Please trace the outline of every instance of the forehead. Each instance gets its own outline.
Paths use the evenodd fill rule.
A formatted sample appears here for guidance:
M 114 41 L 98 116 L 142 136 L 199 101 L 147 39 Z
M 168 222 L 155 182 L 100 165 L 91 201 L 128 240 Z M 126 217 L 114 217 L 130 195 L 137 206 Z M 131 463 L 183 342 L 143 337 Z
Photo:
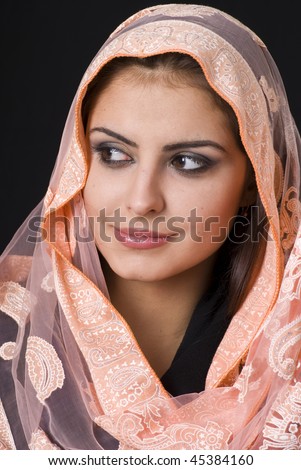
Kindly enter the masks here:
M 100 78 L 99 83 L 94 92 L 94 96 L 90 101 L 90 112 L 109 99 L 111 103 L 110 108 L 118 101 L 127 102 L 131 103 L 131 99 L 137 101 L 142 106 L 145 101 L 146 95 L 153 98 L 154 102 L 148 104 L 159 105 L 156 101 L 164 99 L 165 107 L 170 97 L 176 98 L 175 104 L 181 105 L 185 109 L 185 100 L 192 97 L 192 100 L 188 100 L 191 107 L 195 97 L 198 102 L 198 106 L 201 100 L 205 105 L 210 102 L 210 106 L 214 108 L 218 108 L 216 94 L 211 88 L 202 74 L 202 81 L 197 77 L 193 78 L 193 74 L 182 71 L 172 72 L 166 68 L 149 69 L 142 66 L 127 65 L 116 72 L 109 78 L 106 76 L 104 81 Z
M 90 112 L 93 117 L 101 114 L 110 115 L 115 112 L 120 116 L 126 114 L 130 118 L 132 113 L 138 116 L 152 116 L 156 111 L 159 115 L 171 113 L 175 113 L 173 118 L 180 120 L 188 112 L 192 118 L 201 113 L 218 114 L 222 114 L 218 109 L 213 100 L 210 93 L 202 88 L 194 87 L 187 83 L 175 84 L 172 85 L 163 80 L 153 80 L 143 81 L 138 77 L 132 75 L 130 70 L 126 70 L 117 76 L 111 81 L 107 85 L 98 95 Z
M 223 146 L 235 145 L 235 139 L 227 118 L 213 102 L 207 91 L 189 86 L 174 87 L 160 81 L 147 84 L 124 80 L 124 75 L 121 80 L 117 78 L 105 89 L 100 93 L 93 109 L 90 113 L 88 121 L 87 131 L 100 127 L 104 127 L 122 135 L 142 147 L 160 147 L 170 143 L 199 139 L 206 139 L 218 141 Z M 91 133 L 91 139 L 103 138 L 100 133 Z

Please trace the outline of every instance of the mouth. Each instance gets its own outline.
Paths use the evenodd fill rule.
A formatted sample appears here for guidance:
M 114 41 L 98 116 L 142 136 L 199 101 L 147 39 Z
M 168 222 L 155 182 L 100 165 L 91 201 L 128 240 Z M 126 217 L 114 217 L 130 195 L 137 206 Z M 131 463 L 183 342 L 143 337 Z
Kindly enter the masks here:
M 114 233 L 117 240 L 123 244 L 129 247 L 138 248 L 153 248 L 161 246 L 168 242 L 168 241 L 173 234 L 160 233 L 155 231 L 149 231 L 141 229 L 118 229 L 114 226 Z

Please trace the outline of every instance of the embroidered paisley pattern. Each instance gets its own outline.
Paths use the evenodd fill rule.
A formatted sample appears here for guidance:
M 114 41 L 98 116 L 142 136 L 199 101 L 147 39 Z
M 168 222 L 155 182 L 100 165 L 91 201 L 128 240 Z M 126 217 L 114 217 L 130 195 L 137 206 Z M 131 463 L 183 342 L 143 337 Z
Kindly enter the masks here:
M 289 260 L 287 264 L 286 269 L 287 274 L 283 280 L 280 291 L 279 302 L 292 301 L 295 299 L 300 299 L 301 293 L 301 260 L 300 255 L 296 255 L 295 253 L 291 253 Z
M 269 86 L 267 82 L 266 77 L 262 76 L 259 81 L 260 85 L 261 85 L 269 103 L 270 108 L 273 113 L 277 112 L 279 108 L 279 100 L 275 92 L 275 90 L 270 87 Z
M 30 311 L 30 295 L 28 291 L 17 283 L 12 281 L 7 281 L 9 282 L 0 283 L 0 309 L 16 321 L 20 326 L 24 324 L 26 318 Z
M 294 357 L 286 357 L 286 355 L 294 344 L 301 341 L 301 318 L 298 318 L 291 323 L 286 325 L 277 332 L 273 337 L 270 348 L 269 353 L 269 363 L 272 368 L 278 375 L 288 381 L 293 375 L 295 371 L 296 362 Z
M 238 401 L 239 403 L 243 403 L 248 390 L 257 390 L 260 386 L 261 381 L 260 378 L 256 381 L 254 382 L 250 382 L 250 377 L 253 371 L 253 368 L 251 363 L 243 368 L 241 373 L 234 385 L 234 387 L 238 389 L 239 390 Z
M 54 284 L 54 280 L 53 273 L 52 271 L 48 273 L 47 274 L 42 280 L 41 287 L 41 288 L 47 292 L 49 293 L 53 292 L 53 291 L 55 287 Z
M 296 450 L 301 449 L 301 383 L 299 382 L 293 386 L 289 386 L 285 398 L 282 394 L 278 396 L 265 425 L 263 432 L 264 439 L 263 444 L 259 449 L 266 450 L 279 450 L 283 449 L 290 450 Z
M 10 428 L 4 408 L 1 399 L 0 401 L 0 450 L 12 450 L 16 449 L 13 437 Z
M 13 359 L 16 346 L 16 343 L 14 342 L 5 342 L 0 348 L 0 357 L 5 360 L 9 360 Z
M 41 338 L 33 336 L 30 336 L 27 341 L 26 360 L 28 367 L 28 373 L 33 386 L 37 393 L 37 397 L 41 403 L 44 403 L 45 399 L 49 397 L 53 391 L 63 386 L 64 380 L 64 372 L 62 364 L 53 346 Z
M 50 210 L 52 210 L 60 206 L 71 196 L 75 194 L 84 182 L 85 169 L 84 167 L 85 163 L 83 161 L 82 156 L 82 152 L 78 143 L 74 137 L 72 140 L 70 151 L 66 161 L 66 166 L 64 172 L 60 181 L 58 190 L 53 198 L 46 211 L 45 215 L 47 216 Z
M 116 35 L 125 28 L 135 21 L 136 21 L 146 15 L 150 16 L 154 16 L 159 14 L 168 16 L 179 17 L 192 16 L 194 15 L 202 18 L 206 16 L 211 16 L 214 14 L 212 8 L 204 6 L 200 7 L 196 5 L 187 5 L 180 8 L 176 5 L 158 5 L 158 6 L 147 8 L 132 15 L 127 20 L 122 23 L 111 33 L 110 38 L 114 37 Z
M 280 214 L 281 234 L 282 245 L 284 250 L 290 250 L 292 247 L 295 240 L 300 218 L 301 212 L 301 204 L 296 195 L 296 188 L 290 187 L 284 196 L 282 201 Z
M 60 450 L 60 448 L 51 442 L 46 434 L 42 429 L 38 429 L 38 430 L 32 433 L 31 440 L 29 446 L 30 450 Z
M 161 434 L 159 433 L 152 438 L 150 437 L 140 441 L 138 435 L 137 430 L 142 430 L 141 421 L 135 414 L 123 415 L 120 419 L 118 425 L 120 434 L 126 437 L 126 443 L 130 448 L 141 449 L 179 449 L 184 450 L 194 449 L 215 450 L 228 448 L 227 443 L 231 435 L 231 432 L 228 426 L 221 426 L 212 420 L 208 420 L 205 427 L 192 424 L 188 426 L 184 424 L 175 424 L 169 427 L 168 430 Z M 136 430 L 136 434 L 132 431 Z
M 115 325 L 113 322 L 108 325 L 100 326 L 92 328 L 83 328 L 79 333 L 79 338 L 89 346 L 89 362 L 96 367 L 102 367 L 111 364 L 125 356 L 130 350 L 132 345 L 128 335 L 122 326 L 116 322 Z

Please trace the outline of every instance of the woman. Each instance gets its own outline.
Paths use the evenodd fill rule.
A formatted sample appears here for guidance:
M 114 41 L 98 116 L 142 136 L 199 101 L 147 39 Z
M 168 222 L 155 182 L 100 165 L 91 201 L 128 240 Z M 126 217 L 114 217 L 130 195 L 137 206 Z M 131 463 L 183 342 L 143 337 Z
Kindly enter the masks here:
M 288 106 L 280 75 L 263 42 L 246 27 L 223 12 L 207 6 L 172 4 L 151 7 L 136 13 L 116 29 L 88 67 L 77 92 L 68 117 L 56 165 L 45 198 L 25 222 L 1 257 L 1 446 L 6 449 L 301 449 L 300 298 L 300 138 Z

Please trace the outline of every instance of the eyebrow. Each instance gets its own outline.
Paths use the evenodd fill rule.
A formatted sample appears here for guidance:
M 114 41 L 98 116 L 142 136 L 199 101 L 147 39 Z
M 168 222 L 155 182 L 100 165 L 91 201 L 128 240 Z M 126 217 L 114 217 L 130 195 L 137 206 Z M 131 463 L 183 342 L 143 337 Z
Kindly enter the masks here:
M 208 140 L 184 141 L 165 145 L 163 148 L 164 151 L 169 151 L 180 150 L 188 147 L 192 148 L 203 147 L 210 146 L 208 147 L 213 147 L 224 152 L 226 152 L 225 148 L 217 142 L 206 139 Z M 104 133 L 111 137 L 115 138 L 128 145 L 135 148 L 138 148 L 138 144 L 116 132 L 104 127 L 94 127 L 89 132 L 90 135 L 95 132 Z
M 136 148 L 139 146 L 134 142 L 128 139 L 120 134 L 113 131 L 104 127 L 94 127 L 96 128 L 92 128 L 89 132 L 89 134 L 96 132 L 104 133 L 111 137 L 115 138 L 126 144 Z

